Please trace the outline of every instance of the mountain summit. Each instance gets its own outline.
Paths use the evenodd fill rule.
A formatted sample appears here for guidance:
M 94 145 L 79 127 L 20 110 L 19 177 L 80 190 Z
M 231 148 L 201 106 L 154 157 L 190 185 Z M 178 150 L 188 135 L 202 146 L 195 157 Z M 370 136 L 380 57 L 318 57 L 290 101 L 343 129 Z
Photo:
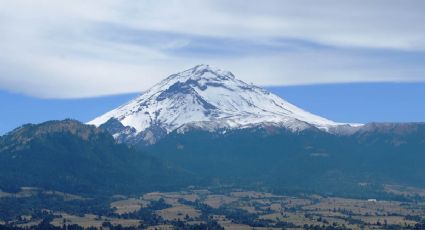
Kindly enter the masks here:
M 316 128 L 327 131 L 339 126 L 348 124 L 337 123 L 305 111 L 293 105 L 279 97 L 259 87 L 249 84 L 237 79 L 231 72 L 225 71 L 206 65 L 199 65 L 190 69 L 170 76 L 154 86 L 142 95 L 123 105 L 87 123 L 101 127 L 102 126 L 111 132 L 116 139 L 121 142 L 136 142 L 143 141 L 149 144 L 155 143 L 160 138 L 173 131 L 184 132 L 189 129 L 194 128 L 211 131 L 231 129 L 239 129 L 257 126 L 274 126 L 283 127 L 293 131 L 299 131 L 310 128 Z

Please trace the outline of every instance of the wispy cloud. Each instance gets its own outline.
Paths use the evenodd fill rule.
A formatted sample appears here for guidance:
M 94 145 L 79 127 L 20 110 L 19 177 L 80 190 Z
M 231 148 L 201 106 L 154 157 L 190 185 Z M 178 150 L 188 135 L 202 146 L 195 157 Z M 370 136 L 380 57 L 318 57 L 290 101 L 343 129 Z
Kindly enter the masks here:
M 243 0 L 226 1 L 222 0 L 171 0 L 167 1 L 151 0 L 138 1 L 122 0 L 86 1 L 81 0 L 63 1 L 47 0 L 33 1 L 18 0 L 0 2 L 0 88 L 41 97 L 70 98 L 143 91 L 167 75 L 200 63 L 208 63 L 232 71 L 243 80 L 261 85 L 285 85 L 375 81 L 425 81 L 425 26 L 424 1 L 383 0 L 379 1 L 325 1 L 303 0 L 297 1 L 267 0 L 263 1 Z

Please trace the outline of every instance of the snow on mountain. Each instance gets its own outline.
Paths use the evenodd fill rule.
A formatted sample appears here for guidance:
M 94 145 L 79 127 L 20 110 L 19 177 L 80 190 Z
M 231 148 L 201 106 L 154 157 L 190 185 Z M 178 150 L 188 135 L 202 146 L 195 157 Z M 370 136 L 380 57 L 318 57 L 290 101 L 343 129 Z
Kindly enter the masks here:
M 313 126 L 325 131 L 336 130 L 336 127 L 352 127 L 356 125 L 337 123 L 305 111 L 275 95 L 257 86 L 251 85 L 237 79 L 231 72 L 225 71 L 206 65 L 199 65 L 187 70 L 170 76 L 154 86 L 142 95 L 127 103 L 103 115 L 96 118 L 88 123 L 96 126 L 107 125 L 114 137 L 120 141 L 132 140 L 136 142 L 142 140 L 149 143 L 153 143 L 159 138 L 173 131 L 183 132 L 191 128 L 198 128 L 212 131 L 222 129 L 237 129 L 263 125 L 270 125 L 284 127 L 294 131 L 304 130 Z

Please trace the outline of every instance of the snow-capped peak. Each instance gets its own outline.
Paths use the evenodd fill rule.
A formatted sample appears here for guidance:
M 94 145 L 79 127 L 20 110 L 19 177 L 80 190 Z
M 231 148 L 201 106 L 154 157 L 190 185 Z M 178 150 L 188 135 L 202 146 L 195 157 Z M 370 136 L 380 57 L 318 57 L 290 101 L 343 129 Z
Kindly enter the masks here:
M 307 129 L 313 126 L 326 131 L 334 127 L 347 124 L 337 123 L 302 110 L 279 97 L 261 88 L 246 83 L 237 79 L 231 72 L 222 70 L 206 65 L 198 65 L 190 69 L 172 75 L 155 85 L 145 93 L 126 104 L 119 107 L 87 123 L 99 126 L 111 120 L 118 121 L 126 129 L 119 129 L 113 132 L 115 138 L 125 140 L 129 138 L 141 139 L 153 143 L 159 138 L 175 130 L 182 132 L 193 127 L 213 131 L 219 129 L 237 129 L 261 125 L 271 125 L 283 127 L 296 131 Z

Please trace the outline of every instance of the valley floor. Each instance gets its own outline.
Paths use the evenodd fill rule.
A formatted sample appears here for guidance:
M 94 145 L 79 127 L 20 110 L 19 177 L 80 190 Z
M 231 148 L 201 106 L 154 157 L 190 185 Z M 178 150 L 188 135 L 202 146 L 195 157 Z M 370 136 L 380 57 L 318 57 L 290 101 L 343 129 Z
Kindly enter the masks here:
M 99 229 L 132 229 L 136 228 L 147 229 L 322 229 L 422 229 L 425 217 L 425 190 L 395 186 L 386 186 L 386 191 L 406 198 L 397 200 L 358 199 L 335 197 L 328 197 L 311 194 L 300 194 L 296 196 L 279 195 L 270 193 L 245 190 L 230 187 L 198 189 L 192 188 L 176 192 L 157 192 L 147 193 L 137 197 L 115 196 L 100 204 L 94 199 L 70 194 L 27 187 L 16 193 L 0 192 L 0 229 L 23 229 L 27 228 L 42 229 L 47 226 L 61 228 L 73 229 L 93 227 Z

